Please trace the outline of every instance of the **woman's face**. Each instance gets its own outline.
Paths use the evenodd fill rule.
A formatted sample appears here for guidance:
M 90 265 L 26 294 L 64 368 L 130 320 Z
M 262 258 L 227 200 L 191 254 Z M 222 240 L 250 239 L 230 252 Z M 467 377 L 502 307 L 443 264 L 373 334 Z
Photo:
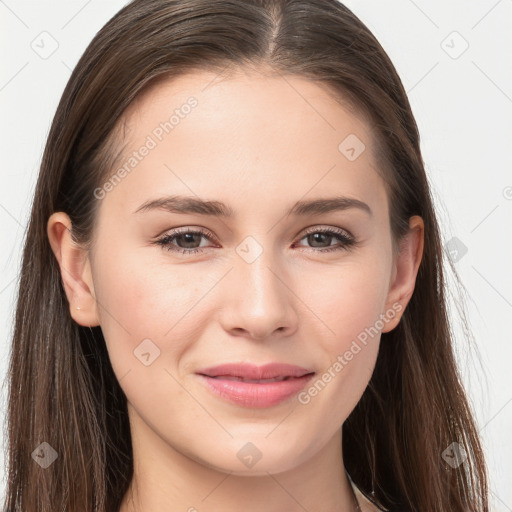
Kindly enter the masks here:
M 97 323 L 102 327 L 113 368 L 129 403 L 130 421 L 138 436 L 162 450 L 173 449 L 205 465 L 240 474 L 261 474 L 289 470 L 319 452 L 336 434 L 361 397 L 372 375 L 379 347 L 380 333 L 395 328 L 415 280 L 415 258 L 393 259 L 387 197 L 378 173 L 369 126 L 314 83 L 294 76 L 270 78 L 256 72 L 236 74 L 221 80 L 213 73 L 197 72 L 151 87 L 126 113 L 124 148 L 112 173 L 116 176 L 95 191 L 99 204 L 95 241 L 90 257 L 90 290 L 97 303 Z M 299 366 L 314 375 L 285 399 L 285 384 L 276 384 L 265 396 L 269 383 L 243 383 L 200 376 L 200 370 L 227 363 L 283 363 Z M 222 205 L 232 215 L 216 215 L 205 207 L 184 213 L 177 210 L 187 201 L 166 202 L 172 196 Z M 210 390 L 213 379 L 219 387 L 243 386 L 227 398 Z M 72 310 L 76 321 L 84 324 L 84 312 Z M 335 200 L 322 206 L 308 207 L 309 202 Z M 259 398 L 248 399 L 245 393 L 256 393 Z

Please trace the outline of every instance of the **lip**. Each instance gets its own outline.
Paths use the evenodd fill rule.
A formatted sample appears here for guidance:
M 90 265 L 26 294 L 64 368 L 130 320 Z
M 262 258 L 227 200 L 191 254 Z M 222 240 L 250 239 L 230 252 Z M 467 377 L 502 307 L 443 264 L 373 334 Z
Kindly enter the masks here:
M 299 392 L 313 376 L 315 372 L 300 367 L 287 364 L 273 363 L 259 367 L 254 365 L 243 363 L 236 363 L 207 368 L 196 372 L 199 377 L 206 385 L 208 389 L 216 395 L 236 405 L 251 408 L 266 408 L 279 404 Z M 238 379 L 260 380 L 275 378 L 285 378 L 285 380 L 261 382 L 246 382 Z
M 297 366 L 284 363 L 271 363 L 260 366 L 248 363 L 228 363 L 199 370 L 196 373 L 212 377 L 225 376 L 231 376 L 254 380 L 263 379 L 269 379 L 279 377 L 300 377 L 314 371 L 312 370 Z

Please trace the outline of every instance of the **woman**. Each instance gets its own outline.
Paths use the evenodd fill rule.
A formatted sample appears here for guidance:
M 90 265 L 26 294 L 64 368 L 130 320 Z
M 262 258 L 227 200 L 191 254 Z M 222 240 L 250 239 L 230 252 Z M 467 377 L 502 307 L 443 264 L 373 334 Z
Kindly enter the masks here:
M 421 156 L 417 127 L 399 77 L 376 38 L 346 7 L 334 0 L 134 0 L 100 30 L 76 66 L 57 109 L 43 157 L 25 246 L 10 367 L 9 426 L 9 477 L 5 510 L 44 511 L 268 511 L 488 511 L 487 478 L 480 440 L 454 361 L 446 309 L 441 239 Z

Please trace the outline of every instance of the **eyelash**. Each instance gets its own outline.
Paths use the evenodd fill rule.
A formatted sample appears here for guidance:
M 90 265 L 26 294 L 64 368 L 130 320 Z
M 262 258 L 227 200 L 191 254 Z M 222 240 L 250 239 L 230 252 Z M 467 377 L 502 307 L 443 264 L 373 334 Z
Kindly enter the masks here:
M 306 249 L 310 249 L 316 252 L 324 253 L 333 251 L 348 250 L 359 243 L 354 238 L 346 232 L 336 228 L 324 229 L 312 228 L 304 233 L 302 237 L 299 241 L 309 235 L 319 233 L 327 235 L 332 235 L 340 241 L 342 245 L 320 249 L 303 247 L 302 250 Z M 183 234 L 202 235 L 211 241 L 216 239 L 210 232 L 202 230 L 193 230 L 188 228 L 184 228 L 180 230 L 175 230 L 154 242 L 156 244 L 172 252 L 178 252 L 188 255 L 204 251 L 204 248 L 176 248 L 171 245 L 171 241 L 175 238 Z

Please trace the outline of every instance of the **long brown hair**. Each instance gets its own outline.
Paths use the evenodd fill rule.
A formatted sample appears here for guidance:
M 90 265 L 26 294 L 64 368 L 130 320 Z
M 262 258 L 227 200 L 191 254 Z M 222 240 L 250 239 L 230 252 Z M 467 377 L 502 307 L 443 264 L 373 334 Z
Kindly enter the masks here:
M 392 234 L 395 245 L 406 232 L 411 215 L 423 217 L 426 243 L 414 293 L 397 328 L 383 335 L 375 370 L 362 398 L 343 425 L 344 465 L 356 485 L 379 505 L 432 512 L 488 512 L 486 465 L 475 422 L 456 366 L 447 311 L 441 237 L 420 150 L 418 130 L 402 83 L 386 53 L 371 32 L 352 12 L 336 0 L 135 0 L 123 8 L 98 32 L 73 71 L 57 109 L 45 147 L 24 247 L 9 371 L 7 512 L 112 512 L 118 510 L 133 475 L 133 462 L 126 399 L 112 369 L 100 327 L 86 328 L 72 321 L 59 270 L 47 237 L 47 221 L 52 213 L 63 210 L 71 217 L 73 239 L 87 247 L 91 241 L 98 202 L 93 191 L 109 177 L 118 147 L 116 140 L 121 115 L 138 94 L 155 80 L 176 77 L 190 70 L 221 70 L 247 65 L 264 65 L 279 74 L 302 76 L 328 88 L 339 101 L 350 102 L 369 119 L 379 148 L 379 169 L 387 186 Z M 453 442 L 462 448 L 469 458 L 457 467 L 448 465 L 442 455 Z M 34 449 L 50 450 L 47 443 L 59 458 L 46 469 L 34 461 Z

